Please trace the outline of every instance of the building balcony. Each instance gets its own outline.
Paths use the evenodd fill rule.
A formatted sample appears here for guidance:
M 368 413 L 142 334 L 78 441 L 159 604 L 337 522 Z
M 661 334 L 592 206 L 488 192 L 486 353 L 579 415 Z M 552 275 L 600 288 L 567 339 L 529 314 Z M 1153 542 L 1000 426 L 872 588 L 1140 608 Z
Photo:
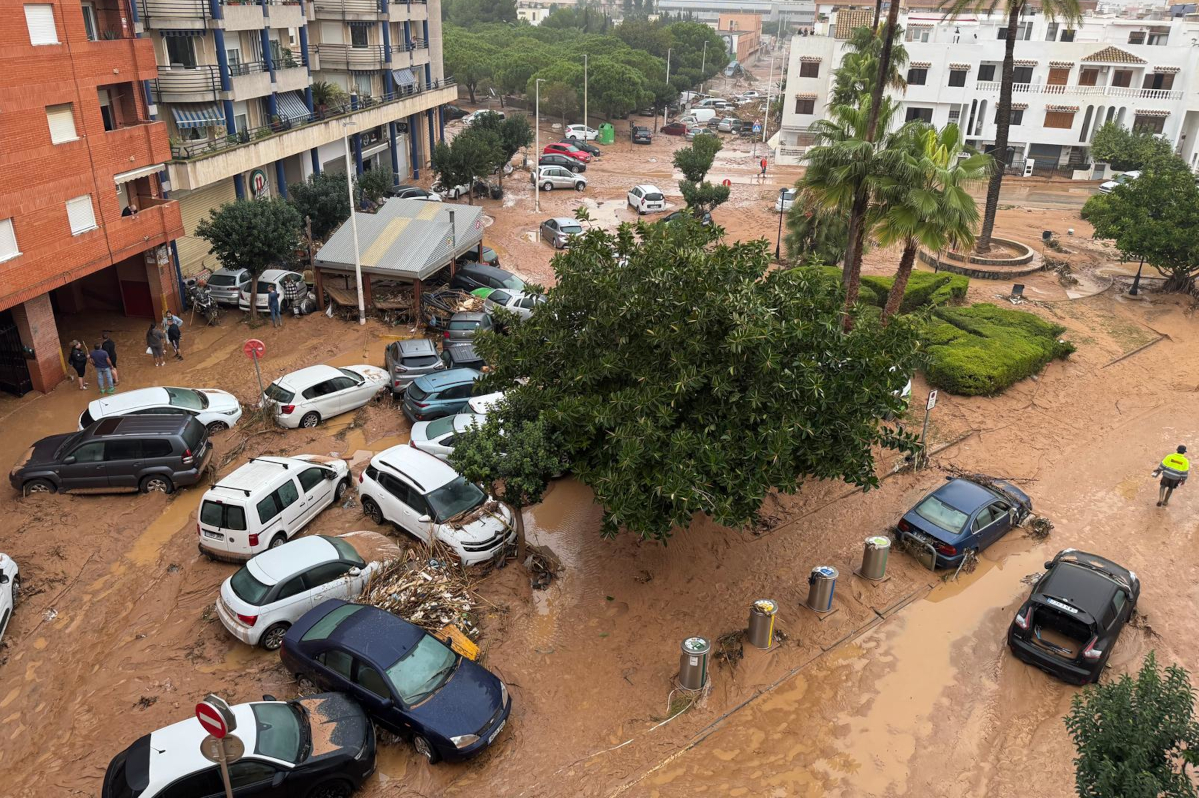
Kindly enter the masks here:
M 219 68 L 214 65 L 202 65 L 191 69 L 175 69 L 164 67 L 158 67 L 157 78 L 152 81 L 152 88 L 155 101 L 160 103 L 185 102 L 209 102 L 222 99 L 222 91 Z M 269 74 L 267 80 L 269 86 Z
M 378 70 L 383 69 L 386 62 L 386 48 L 382 45 L 372 45 L 365 47 L 355 47 L 344 44 L 321 44 L 316 46 L 315 50 L 319 58 L 318 68 L 323 70 L 358 71 Z
M 1022 95 L 1064 95 L 1075 96 L 1129 98 L 1173 101 L 1182 99 L 1184 92 L 1177 90 L 1136 88 L 1132 87 L 1029 84 L 1016 83 L 1012 88 L 1013 96 Z M 976 91 L 999 94 L 1001 82 L 978 81 L 975 86 Z
M 105 144 L 111 151 L 129 157 L 129 166 L 120 167 L 122 171 L 169 161 L 172 157 L 166 123 L 159 121 L 151 122 L 147 121 L 107 131 L 103 134 Z
M 269 19 L 270 28 L 296 28 L 303 24 L 303 11 L 299 0 L 266 0 L 266 13 L 260 0 L 219 0 L 215 3 L 210 0 L 136 0 L 143 24 L 148 29 L 169 30 L 214 28 L 221 27 L 229 31 L 261 30 Z M 224 23 L 217 23 L 214 18 L 214 10 L 219 11 Z
M 156 246 L 163 245 L 184 234 L 180 209 L 176 201 L 144 196 L 136 196 L 139 212 L 130 216 L 122 216 L 112 220 L 106 220 L 104 225 L 113 263 Z
M 394 0 L 388 4 L 390 21 L 423 21 L 428 19 L 428 11 L 427 0 L 410 0 L 406 2 L 398 2 Z
M 386 18 L 385 14 L 380 14 L 380 3 L 376 0 L 310 0 L 308 19 L 350 21 L 375 21 Z
M 104 77 L 99 83 L 135 81 L 155 78 L 153 42 L 147 38 L 134 38 L 131 32 L 129 36 L 121 36 L 114 31 L 111 38 L 103 38 L 92 41 L 72 42 L 72 49 L 79 57 L 77 64 L 87 63 L 95 65 L 92 75 Z
M 275 83 L 264 61 L 230 63 L 231 89 L 228 93 L 222 91 L 219 67 L 215 65 L 201 65 L 193 69 L 184 69 L 159 67 L 156 79 L 151 82 L 155 101 L 165 103 L 198 102 L 210 102 L 227 99 L 242 101 L 266 96 L 273 91 L 283 92 L 304 89 L 311 82 L 305 63 L 286 55 L 276 64 Z

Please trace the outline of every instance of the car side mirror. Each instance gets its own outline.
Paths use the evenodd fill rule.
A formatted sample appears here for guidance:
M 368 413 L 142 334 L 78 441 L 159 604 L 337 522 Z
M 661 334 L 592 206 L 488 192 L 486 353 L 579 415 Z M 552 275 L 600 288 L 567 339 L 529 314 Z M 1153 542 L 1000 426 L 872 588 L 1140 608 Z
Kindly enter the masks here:
M 76 463 L 76 459 L 74 456 L 70 456 L 65 458 L 63 463 L 67 465 Z
M 379 705 L 380 710 L 387 710 L 391 709 L 394 705 L 394 701 L 389 698 L 382 700 Z
M 0 572 L 0 585 L 6 584 L 10 581 L 8 576 Z
M 348 572 L 351 577 L 358 577 L 361 573 L 361 569 L 356 566 L 350 568 Z
M 274 695 L 265 694 L 261 697 L 263 701 L 274 702 L 278 700 Z
M 286 771 L 277 771 L 272 780 L 272 788 L 279 788 L 283 783 L 286 777 Z
M 1053 561 L 1046 561 L 1044 564 L 1044 568 L 1047 570 L 1053 567 L 1054 564 Z
M 424 513 L 418 520 L 422 523 L 427 523 L 432 520 L 430 515 Z

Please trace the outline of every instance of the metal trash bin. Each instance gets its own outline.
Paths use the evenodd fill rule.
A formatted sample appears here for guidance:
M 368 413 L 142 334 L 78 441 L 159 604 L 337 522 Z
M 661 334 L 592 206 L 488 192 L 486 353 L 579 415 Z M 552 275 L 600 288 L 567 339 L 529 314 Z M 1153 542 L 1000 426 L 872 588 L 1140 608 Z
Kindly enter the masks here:
M 773 643 L 773 629 L 777 608 L 776 602 L 768 599 L 761 599 L 754 602 L 751 608 L 747 636 L 750 644 L 759 649 L 769 649 Z
M 681 646 L 681 654 L 679 676 L 680 685 L 686 690 L 700 690 L 706 685 L 710 647 L 710 642 L 706 639 L 698 636 L 686 639 Z
M 818 566 L 812 569 L 809 578 L 809 592 L 807 600 L 807 606 L 814 611 L 820 613 L 826 613 L 831 611 L 836 580 L 839 575 L 837 569 L 830 566 Z
M 884 578 L 892 540 L 885 536 L 866 537 L 862 563 L 859 573 L 862 577 L 874 581 L 878 581 Z

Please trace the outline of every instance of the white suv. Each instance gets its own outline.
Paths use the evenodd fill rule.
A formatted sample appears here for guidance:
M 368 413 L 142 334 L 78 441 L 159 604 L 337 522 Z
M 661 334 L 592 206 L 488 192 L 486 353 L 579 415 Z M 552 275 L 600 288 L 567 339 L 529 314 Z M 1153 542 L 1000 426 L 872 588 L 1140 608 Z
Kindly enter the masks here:
M 422 541 L 429 542 L 435 539 L 450 547 L 466 566 L 490 560 L 506 544 L 515 541 L 511 512 L 501 504 L 493 511 L 487 508 L 493 501 L 485 492 L 438 459 L 409 445 L 399 445 L 377 454 L 359 477 L 358 491 L 363 510 L 376 524 L 393 523 Z
M 189 415 L 195 417 L 212 434 L 235 425 L 242 415 L 242 409 L 236 397 L 231 393 L 217 389 L 197 389 L 174 387 L 150 387 L 123 392 L 92 401 L 79 418 L 78 429 L 82 430 L 94 422 L 110 416 L 158 414 Z
M 639 215 L 650 212 L 666 210 L 666 203 L 664 193 L 654 185 L 636 185 L 627 194 L 627 204 L 635 209 Z
M 255 458 L 220 480 L 202 498 L 197 525 L 200 551 L 216 560 L 243 561 L 262 551 L 279 546 L 295 535 L 322 510 L 341 498 L 350 485 L 349 468 L 344 460 L 311 455 Z
M 297 539 L 252 557 L 244 566 L 222 584 L 216 607 L 221 622 L 234 637 L 249 645 L 260 645 L 272 651 L 279 648 L 288 629 L 306 612 L 328 599 L 355 600 L 370 578 L 382 565 L 376 561 L 368 563 L 344 537 L 330 537 L 317 535 Z
M 6 554 L 0 552 L 0 640 L 2 640 L 19 597 L 20 587 L 20 579 L 17 563 Z

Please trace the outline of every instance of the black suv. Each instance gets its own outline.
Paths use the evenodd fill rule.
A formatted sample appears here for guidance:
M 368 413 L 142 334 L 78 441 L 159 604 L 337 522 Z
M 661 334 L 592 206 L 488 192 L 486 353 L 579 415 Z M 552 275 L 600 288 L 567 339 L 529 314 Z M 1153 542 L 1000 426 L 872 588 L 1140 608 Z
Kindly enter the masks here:
M 469 368 L 479 371 L 483 371 L 487 363 L 477 354 L 472 344 L 468 343 L 462 344 L 454 344 L 443 347 L 441 359 L 447 369 Z
M 450 283 L 451 288 L 469 292 L 479 288 L 500 288 L 518 291 L 524 290 L 525 283 L 517 276 L 503 269 L 484 264 L 468 262 L 457 267 L 456 272 Z
M 652 132 L 648 127 L 642 126 L 633 126 L 631 130 L 631 139 L 633 144 L 652 144 Z
M 137 415 L 101 419 L 79 432 L 50 436 L 35 443 L 10 473 L 10 484 L 24 494 L 69 491 L 85 493 L 149 491 L 172 492 L 176 487 L 192 485 L 200 481 L 214 454 L 204 425 L 191 416 L 165 415 Z
M 1103 557 L 1066 548 L 1045 564 L 1046 571 L 1035 584 L 1031 594 L 1018 611 L 1009 629 L 1007 643 L 1016 657 L 1068 682 L 1079 684 L 1097 682 L 1122 629 L 1132 615 L 1139 597 L 1140 583 L 1136 574 Z

